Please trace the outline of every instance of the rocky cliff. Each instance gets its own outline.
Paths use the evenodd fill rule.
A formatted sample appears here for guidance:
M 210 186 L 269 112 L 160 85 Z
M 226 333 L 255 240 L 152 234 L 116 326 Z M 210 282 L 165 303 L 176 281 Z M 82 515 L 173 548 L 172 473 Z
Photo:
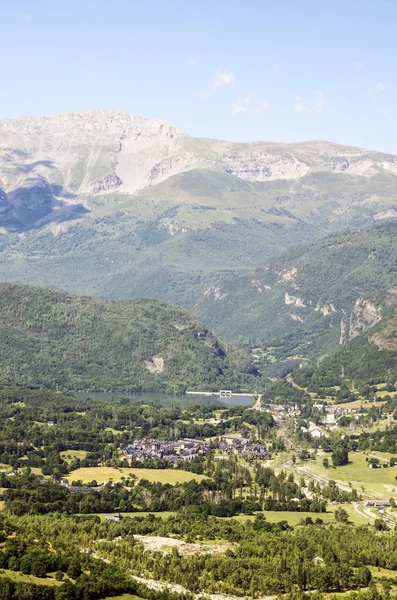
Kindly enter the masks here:
M 397 174 L 397 160 L 395 156 L 319 141 L 294 144 L 281 144 L 261 142 L 243 144 L 191 137 L 170 123 L 155 119 L 147 119 L 118 111 L 91 111 L 83 113 L 62 113 L 49 116 L 0 120 L 0 215 L 4 226 L 13 229 L 25 229 L 32 225 L 45 225 L 51 212 L 58 222 L 76 217 L 76 209 L 69 208 L 79 206 L 78 214 L 92 205 L 92 197 L 114 194 L 130 196 L 149 187 L 153 187 L 173 177 L 196 170 L 227 174 L 233 187 L 233 177 L 246 182 L 257 183 L 282 181 L 290 183 L 279 196 L 275 189 L 275 205 L 284 210 L 307 203 L 309 188 L 297 199 L 293 182 L 302 181 L 309 175 L 323 174 L 359 176 L 368 180 Z M 335 216 L 349 209 L 350 199 L 341 198 L 334 208 Z M 202 180 L 189 202 L 206 195 L 205 182 Z M 365 200 L 377 206 L 380 201 L 375 191 Z M 394 209 L 382 206 L 376 213 L 381 216 Z M 258 197 L 259 189 L 246 188 Z

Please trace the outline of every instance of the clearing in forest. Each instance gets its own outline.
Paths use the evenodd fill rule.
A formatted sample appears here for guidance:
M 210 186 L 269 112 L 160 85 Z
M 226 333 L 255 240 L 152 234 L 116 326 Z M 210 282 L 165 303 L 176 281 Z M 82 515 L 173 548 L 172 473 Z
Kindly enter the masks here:
M 151 482 L 159 482 L 163 484 L 169 484 L 174 485 L 178 483 L 184 483 L 193 480 L 200 481 L 207 477 L 178 469 L 159 469 L 137 468 L 94 467 L 87 467 L 78 469 L 74 471 L 67 476 L 68 482 L 81 480 L 84 484 L 96 480 L 100 485 L 111 480 L 116 483 L 133 476 L 137 477 L 138 480 L 145 479 Z

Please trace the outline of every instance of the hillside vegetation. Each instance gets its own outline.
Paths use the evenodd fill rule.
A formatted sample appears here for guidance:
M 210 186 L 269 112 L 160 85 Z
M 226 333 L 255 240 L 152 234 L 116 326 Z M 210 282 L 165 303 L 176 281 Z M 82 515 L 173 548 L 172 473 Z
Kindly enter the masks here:
M 373 393 L 365 386 L 386 383 L 393 385 L 397 382 L 397 315 L 396 314 L 386 318 L 380 323 L 351 341 L 340 351 L 322 361 L 318 367 L 310 367 L 297 371 L 293 376 L 294 381 L 311 391 L 322 392 L 323 388 L 327 389 L 337 386 L 346 386 L 347 380 L 349 389 L 354 391 L 355 387 L 368 393 L 368 400 L 373 400 Z
M 191 310 L 215 329 L 218 334 L 245 348 L 263 348 L 276 358 L 296 357 L 296 359 L 319 357 L 333 352 L 392 313 L 397 281 L 397 221 L 388 221 L 360 230 L 344 231 L 330 235 L 317 242 L 295 248 L 280 256 L 245 274 L 227 277 L 208 288 Z
M 30 384 L 73 389 L 146 391 L 151 390 L 180 392 L 186 389 L 219 389 L 225 387 L 236 390 L 253 385 L 256 371 L 245 353 L 221 342 L 204 328 L 183 309 L 164 302 L 149 300 L 106 301 L 74 296 L 34 287 L 2 284 L 0 288 L 0 382 L 8 383 Z

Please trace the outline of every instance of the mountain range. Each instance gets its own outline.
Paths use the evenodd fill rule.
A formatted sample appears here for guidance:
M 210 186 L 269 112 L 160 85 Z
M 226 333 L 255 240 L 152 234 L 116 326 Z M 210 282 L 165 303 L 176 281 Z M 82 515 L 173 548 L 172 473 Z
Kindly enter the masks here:
M 89 111 L 0 121 L 0 281 L 45 286 L 80 294 L 110 299 L 144 297 L 161 299 L 184 306 L 223 338 L 253 352 L 271 365 L 280 360 L 295 364 L 330 353 L 362 331 L 380 321 L 388 311 L 384 299 L 396 283 L 394 219 L 397 215 L 397 156 L 318 140 L 290 145 L 267 142 L 239 143 L 191 137 L 168 122 L 132 116 L 120 111 Z

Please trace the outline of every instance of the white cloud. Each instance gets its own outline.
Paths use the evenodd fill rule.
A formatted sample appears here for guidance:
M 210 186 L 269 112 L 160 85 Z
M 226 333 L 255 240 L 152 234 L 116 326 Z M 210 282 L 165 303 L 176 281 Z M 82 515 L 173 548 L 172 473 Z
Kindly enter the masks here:
M 255 97 L 247 96 L 242 96 L 237 99 L 237 103 L 233 106 L 232 111 L 233 114 L 237 114 L 248 113 L 257 115 L 262 114 L 270 110 L 270 104 L 266 101 L 258 101 Z
M 245 96 L 247 97 L 240 97 L 238 98 L 236 103 L 233 107 L 232 112 L 234 114 L 246 113 L 249 110 L 252 100 L 250 96 Z
M 218 70 L 215 75 L 215 77 L 212 84 L 214 88 L 218 88 L 227 87 L 233 86 L 236 79 L 235 75 L 231 72 L 226 71 Z
M 319 89 L 315 93 L 316 98 L 314 102 L 310 104 L 306 104 L 303 97 L 297 96 L 292 106 L 293 110 L 297 112 L 304 112 L 308 114 L 319 114 L 323 112 L 325 108 L 325 95 L 323 91 Z
M 255 106 L 254 111 L 255 114 L 262 114 L 269 111 L 271 107 L 271 106 L 267 101 L 264 101 L 260 102 Z
M 371 88 L 368 89 L 367 93 L 372 102 L 376 102 L 378 101 L 381 94 L 385 91 L 386 87 L 384 83 L 382 82 L 377 82 L 375 86 Z

